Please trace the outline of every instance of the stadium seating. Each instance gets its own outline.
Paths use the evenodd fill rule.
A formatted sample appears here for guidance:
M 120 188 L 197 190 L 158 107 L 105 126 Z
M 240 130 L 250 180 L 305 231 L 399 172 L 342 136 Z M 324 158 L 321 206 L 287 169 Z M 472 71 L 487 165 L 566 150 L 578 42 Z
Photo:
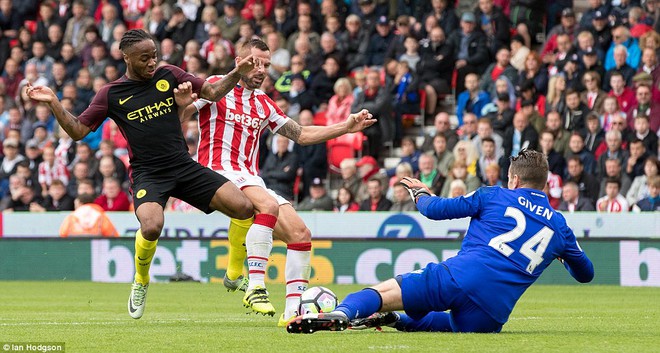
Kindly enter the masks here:
M 340 174 L 340 163 L 347 158 L 358 158 L 362 156 L 363 143 L 367 140 L 362 132 L 356 132 L 358 133 L 347 134 L 331 140 L 327 141 L 327 149 L 329 172 L 336 174 Z

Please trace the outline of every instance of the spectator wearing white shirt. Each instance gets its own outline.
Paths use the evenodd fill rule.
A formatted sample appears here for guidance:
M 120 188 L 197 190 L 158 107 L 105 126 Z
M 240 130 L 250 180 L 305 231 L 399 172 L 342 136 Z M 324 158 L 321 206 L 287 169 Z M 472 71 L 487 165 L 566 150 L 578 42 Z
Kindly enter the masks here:
M 629 211 L 629 205 L 626 199 L 619 193 L 621 184 L 620 179 L 609 177 L 606 182 L 606 196 L 605 196 L 597 200 L 596 208 L 598 212 L 615 213 L 624 213 Z

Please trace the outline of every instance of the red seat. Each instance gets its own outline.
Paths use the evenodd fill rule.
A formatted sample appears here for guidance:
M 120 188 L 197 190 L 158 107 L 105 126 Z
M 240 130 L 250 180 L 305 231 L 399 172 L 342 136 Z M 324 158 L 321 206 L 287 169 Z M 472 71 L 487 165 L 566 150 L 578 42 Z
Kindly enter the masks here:
M 334 143 L 328 146 L 328 163 L 329 171 L 336 173 L 340 173 L 340 164 L 344 159 L 349 158 L 354 158 L 354 149 L 352 145 L 341 143 Z
M 347 158 L 353 158 L 361 156 L 363 144 L 365 137 L 361 131 L 340 136 L 327 142 L 327 158 L 329 169 L 329 171 L 339 174 L 340 172 L 340 163 Z

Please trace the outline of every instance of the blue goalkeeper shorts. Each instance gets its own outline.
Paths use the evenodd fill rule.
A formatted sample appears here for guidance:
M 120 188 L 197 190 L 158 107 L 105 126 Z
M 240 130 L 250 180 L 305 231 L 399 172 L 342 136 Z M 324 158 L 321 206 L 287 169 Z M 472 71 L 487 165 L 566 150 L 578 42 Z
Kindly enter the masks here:
M 409 331 L 475 332 L 499 332 L 503 324 L 498 322 L 476 305 L 458 285 L 451 275 L 448 268 L 444 264 L 430 263 L 424 269 L 400 275 L 395 278 L 401 287 L 403 306 L 408 317 L 402 314 L 402 321 L 397 325 L 397 329 Z M 450 313 L 445 313 L 448 309 Z

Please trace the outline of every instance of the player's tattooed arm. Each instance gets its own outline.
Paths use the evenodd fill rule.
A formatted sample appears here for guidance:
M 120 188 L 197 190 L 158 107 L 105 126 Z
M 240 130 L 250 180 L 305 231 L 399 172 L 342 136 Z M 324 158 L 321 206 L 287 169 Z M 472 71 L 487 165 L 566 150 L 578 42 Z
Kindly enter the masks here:
M 200 94 L 200 97 L 214 102 L 219 100 L 222 98 L 236 86 L 240 79 L 240 75 L 236 69 L 234 69 L 220 80 L 213 83 L 205 82 L 202 87 Z
M 346 121 L 328 126 L 302 126 L 291 120 L 284 124 L 277 132 L 299 144 L 306 145 L 321 143 L 345 134 L 360 131 L 374 124 L 376 120 L 367 110 L 363 110 L 357 113 L 349 115 Z
M 302 134 L 302 126 L 301 126 L 293 120 L 289 119 L 289 121 L 282 126 L 277 132 L 279 134 L 286 137 L 295 142 L 299 143 L 301 132 Z
M 50 104 L 51 109 L 56 117 L 58 122 L 72 139 L 77 141 L 83 138 L 92 131 L 88 126 L 81 123 L 79 119 L 75 116 L 63 108 L 61 104 Z
M 25 93 L 30 99 L 48 104 L 59 123 L 71 138 L 77 141 L 81 139 L 90 133 L 91 129 L 87 126 L 80 122 L 78 118 L 64 109 L 54 92 L 50 88 L 43 86 L 33 87 L 29 82 L 25 89 Z
M 233 89 L 240 80 L 243 75 L 245 75 L 254 69 L 255 65 L 259 64 L 258 60 L 254 59 L 251 54 L 241 60 L 236 67 L 221 79 L 213 83 L 205 82 L 202 87 L 200 94 L 201 98 L 215 102 L 222 98 Z

